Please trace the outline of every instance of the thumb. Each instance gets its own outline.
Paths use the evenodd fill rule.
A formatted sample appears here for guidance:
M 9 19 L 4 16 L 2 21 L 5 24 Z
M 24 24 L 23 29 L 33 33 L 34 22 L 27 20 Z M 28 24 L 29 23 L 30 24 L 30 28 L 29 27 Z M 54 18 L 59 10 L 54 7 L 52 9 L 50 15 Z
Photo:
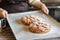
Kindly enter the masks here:
M 3 13 L 3 18 L 7 18 L 7 11 L 4 10 Z

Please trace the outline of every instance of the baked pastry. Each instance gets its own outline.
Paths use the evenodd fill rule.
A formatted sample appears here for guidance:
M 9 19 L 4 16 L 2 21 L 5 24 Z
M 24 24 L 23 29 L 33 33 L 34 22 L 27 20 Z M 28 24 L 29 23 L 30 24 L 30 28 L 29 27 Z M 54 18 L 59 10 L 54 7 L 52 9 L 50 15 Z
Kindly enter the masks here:
M 50 31 L 50 25 L 48 23 L 44 23 L 36 22 L 32 22 L 34 23 L 30 24 L 29 29 L 31 32 L 36 33 L 46 33 Z
M 21 18 L 22 23 L 23 23 L 27 25 L 29 25 L 34 22 L 39 21 L 40 21 L 39 17 L 32 15 L 27 15 L 29 16 L 25 16 Z

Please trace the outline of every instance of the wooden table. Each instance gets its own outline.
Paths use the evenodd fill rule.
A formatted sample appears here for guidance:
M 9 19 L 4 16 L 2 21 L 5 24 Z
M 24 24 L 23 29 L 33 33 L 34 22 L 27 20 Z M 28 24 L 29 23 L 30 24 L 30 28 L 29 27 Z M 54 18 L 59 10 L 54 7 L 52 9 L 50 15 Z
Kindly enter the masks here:
M 15 40 L 15 38 L 12 32 L 12 31 L 8 25 L 6 28 L 1 31 L 3 32 L 0 32 L 0 40 Z

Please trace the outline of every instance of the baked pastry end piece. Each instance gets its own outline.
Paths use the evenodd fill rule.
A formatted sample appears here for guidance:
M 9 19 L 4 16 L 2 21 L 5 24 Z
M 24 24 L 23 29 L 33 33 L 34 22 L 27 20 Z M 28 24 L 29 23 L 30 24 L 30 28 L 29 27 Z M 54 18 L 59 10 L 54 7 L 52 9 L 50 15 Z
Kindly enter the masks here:
M 48 33 L 50 30 L 50 25 L 49 25 L 46 23 L 39 23 L 33 22 L 35 23 L 30 24 L 29 31 L 33 32 L 34 33 Z

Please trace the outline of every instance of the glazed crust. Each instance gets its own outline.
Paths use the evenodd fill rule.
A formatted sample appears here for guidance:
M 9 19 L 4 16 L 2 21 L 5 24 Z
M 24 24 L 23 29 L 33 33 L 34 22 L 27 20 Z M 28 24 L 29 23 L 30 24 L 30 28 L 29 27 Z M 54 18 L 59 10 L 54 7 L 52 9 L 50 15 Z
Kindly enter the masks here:
M 38 17 L 33 15 L 27 15 L 29 16 L 25 16 L 21 18 L 22 23 L 28 25 L 29 25 L 34 22 L 36 21 L 40 21 Z
M 50 25 L 46 23 L 40 23 L 40 24 L 35 22 L 31 24 L 30 25 L 29 30 L 34 33 L 46 33 L 50 31 Z

